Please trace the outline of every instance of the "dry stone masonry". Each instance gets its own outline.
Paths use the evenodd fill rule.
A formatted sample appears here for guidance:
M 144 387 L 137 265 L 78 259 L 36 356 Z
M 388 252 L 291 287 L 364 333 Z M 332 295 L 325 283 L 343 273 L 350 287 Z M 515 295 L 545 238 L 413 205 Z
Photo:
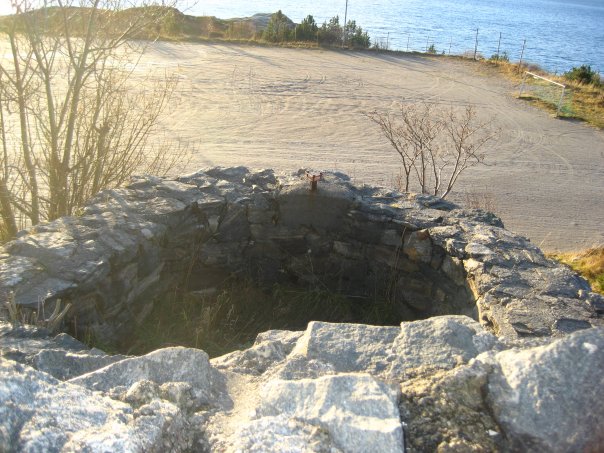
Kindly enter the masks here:
M 479 210 L 467 210 L 433 197 L 400 193 L 378 187 L 356 186 L 343 174 L 326 172 L 313 192 L 303 170 L 287 176 L 240 167 L 211 169 L 171 180 L 148 176 L 137 178 L 126 188 L 102 192 L 76 215 L 33 227 L 5 246 L 0 257 L 0 289 L 3 300 L 51 313 L 57 300 L 73 304 L 64 327 L 79 337 L 88 332 L 109 343 L 122 341 L 174 285 L 182 285 L 184 276 L 191 290 L 212 289 L 231 274 L 253 279 L 260 285 L 281 282 L 307 288 L 319 285 L 369 304 L 379 296 L 394 304 L 402 322 L 398 327 L 312 321 L 304 331 L 273 330 L 260 333 L 252 347 L 212 359 L 199 349 L 164 348 L 140 357 L 128 357 L 91 349 L 65 333 L 54 336 L 43 329 L 0 322 L 0 451 L 103 451 L 128 452 L 193 451 L 299 452 L 547 451 L 551 452 L 604 451 L 604 405 L 599 404 L 604 378 L 604 298 L 592 292 L 585 281 L 565 267 L 549 259 L 527 240 L 508 232 L 496 216 Z
M 604 305 L 600 296 L 591 292 L 587 283 L 563 265 L 548 259 L 529 241 L 506 230 L 496 216 L 479 210 L 463 210 L 451 203 L 430 196 L 402 194 L 378 187 L 354 186 L 344 174 L 325 173 L 317 191 L 312 192 L 302 170 L 292 175 L 276 176 L 271 170 L 255 171 L 240 167 L 216 168 L 171 180 L 149 177 L 136 178 L 127 188 L 104 191 L 76 215 L 31 228 L 6 245 L 0 259 L 0 289 L 3 297 L 14 297 L 17 304 L 34 308 L 43 305 L 51 313 L 53 301 L 72 302 L 72 332 L 92 330 L 97 338 L 112 343 L 129 333 L 132 323 L 142 321 L 157 299 L 186 274 L 193 289 L 213 287 L 230 274 L 246 275 L 261 283 L 285 282 L 306 287 L 316 285 L 359 298 L 388 297 L 396 304 L 402 321 L 446 314 L 462 314 L 474 318 L 495 334 L 512 338 L 528 336 L 556 336 L 601 324 Z

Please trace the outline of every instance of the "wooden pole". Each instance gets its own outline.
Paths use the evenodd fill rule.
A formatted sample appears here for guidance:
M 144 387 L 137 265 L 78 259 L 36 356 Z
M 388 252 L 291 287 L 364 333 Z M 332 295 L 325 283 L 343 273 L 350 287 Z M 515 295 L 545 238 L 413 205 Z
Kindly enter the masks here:
M 526 39 L 524 39 L 523 46 L 522 48 L 521 55 L 519 63 L 518 72 L 520 72 L 522 68 L 522 62 L 525 49 L 526 41 Z

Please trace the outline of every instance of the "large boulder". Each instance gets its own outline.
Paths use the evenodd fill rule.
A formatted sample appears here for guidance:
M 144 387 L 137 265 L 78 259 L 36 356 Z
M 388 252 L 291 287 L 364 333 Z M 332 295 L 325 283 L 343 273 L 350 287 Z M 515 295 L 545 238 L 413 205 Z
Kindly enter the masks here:
M 117 393 L 125 391 L 141 381 L 149 381 L 159 385 L 171 382 L 178 382 L 188 384 L 195 392 L 195 397 L 201 405 L 218 404 L 224 396 L 224 377 L 211 366 L 207 353 L 201 350 L 181 347 L 172 347 L 158 350 L 141 357 L 127 358 L 100 369 L 69 380 L 72 384 L 82 386 L 94 391 Z
M 378 451 L 397 453 L 404 453 L 403 432 L 398 409 L 398 389 L 390 387 L 368 375 L 348 374 L 343 373 L 336 376 L 326 376 L 315 379 L 291 381 L 273 380 L 266 384 L 261 391 L 260 402 L 255 418 L 261 420 L 268 418 L 264 423 L 254 420 L 251 425 L 256 428 L 261 427 L 265 430 L 261 438 L 257 439 L 248 426 L 244 426 L 239 436 L 238 444 L 242 446 L 244 451 L 282 451 L 281 438 L 290 438 L 301 430 L 300 424 L 313 426 L 325 432 L 332 446 L 343 452 L 359 452 Z M 279 439 L 277 445 L 273 445 L 266 450 L 265 435 Z M 294 421 L 292 428 L 284 429 L 283 418 Z
M 389 376 L 401 380 L 406 376 L 416 373 L 423 373 L 449 369 L 464 364 L 481 353 L 500 347 L 499 343 L 496 337 L 490 333 L 484 331 L 480 324 L 465 316 L 442 316 L 414 322 L 402 323 L 400 333 L 393 342 L 392 348 L 395 356 L 390 365 L 388 372 Z
M 520 451 L 581 452 L 604 451 L 604 405 L 601 401 L 601 390 L 604 386 L 604 329 L 600 328 L 580 331 L 549 345 L 524 350 L 512 349 L 495 354 L 495 368 L 489 376 L 487 397 L 494 417 L 506 433 L 512 449 Z
M 392 354 L 392 345 L 396 337 L 401 332 L 399 327 L 384 327 L 355 324 L 337 323 L 311 322 L 304 333 L 297 342 L 291 356 L 300 356 L 307 360 L 315 360 L 330 365 L 335 372 L 377 372 L 384 371 L 389 358 Z
M 129 405 L 69 383 L 58 381 L 47 374 L 21 364 L 0 358 L 0 452 L 15 452 L 80 451 L 99 452 L 142 452 L 183 451 L 191 447 L 192 443 L 190 427 L 177 407 L 168 403 L 158 403 L 143 410 L 135 411 Z

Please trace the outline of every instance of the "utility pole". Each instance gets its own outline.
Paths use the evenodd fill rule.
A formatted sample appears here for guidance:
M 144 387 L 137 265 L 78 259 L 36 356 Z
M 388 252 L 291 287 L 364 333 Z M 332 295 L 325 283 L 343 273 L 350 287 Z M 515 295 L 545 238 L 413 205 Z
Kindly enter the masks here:
M 348 0 L 346 0 L 345 12 L 343 28 L 343 36 L 342 47 L 344 47 L 346 39 L 346 34 L 347 14 L 348 4 Z
M 500 32 L 498 45 L 497 52 L 497 61 L 501 60 L 500 59 L 500 48 L 502 33 Z
M 476 32 L 475 48 L 474 55 L 474 60 L 476 60 L 477 53 L 478 37 L 478 33 L 479 29 L 477 27 Z

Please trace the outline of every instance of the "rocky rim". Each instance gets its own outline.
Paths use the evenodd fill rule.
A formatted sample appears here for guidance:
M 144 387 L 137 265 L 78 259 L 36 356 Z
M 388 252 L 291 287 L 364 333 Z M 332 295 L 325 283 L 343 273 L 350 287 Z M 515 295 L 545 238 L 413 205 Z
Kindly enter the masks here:
M 13 292 L 16 303 L 27 306 L 42 295 L 51 303 L 58 298 L 69 299 L 80 318 L 107 335 L 123 332 L 150 300 L 148 291 L 159 291 L 176 271 L 174 255 L 186 247 L 187 232 L 205 232 L 200 264 L 232 271 L 241 265 L 229 256 L 253 256 L 259 241 L 296 237 L 295 250 L 317 241 L 317 235 L 328 239 L 322 249 L 327 263 L 347 261 L 355 266 L 387 248 L 401 251 L 405 263 L 380 262 L 401 273 L 401 300 L 408 309 L 430 318 L 390 326 L 311 322 L 304 332 L 270 331 L 259 334 L 253 347 L 210 360 L 203 351 L 185 348 L 164 348 L 140 357 L 113 356 L 87 347 L 67 334 L 52 335 L 43 329 L 0 323 L 0 450 L 5 451 L 446 451 L 597 451 L 604 450 L 603 405 L 593 404 L 604 381 L 603 298 L 591 292 L 586 282 L 565 267 L 546 259 L 537 247 L 504 229 L 496 217 L 480 211 L 468 211 L 434 198 L 395 193 L 382 188 L 353 186 L 344 174 L 326 174 L 317 194 L 311 195 L 302 171 L 288 176 L 238 167 L 211 169 L 171 181 L 152 177 L 140 178 L 126 188 L 102 193 L 77 216 L 34 227 L 6 246 L 0 258 L 1 290 Z M 407 281 L 438 274 L 445 281 L 431 287 L 431 297 L 452 283 L 472 297 L 464 301 L 442 297 L 432 304 L 415 304 Z M 449 301 L 448 309 L 467 309 L 468 300 L 476 304 L 470 316 L 439 313 L 438 302 Z M 293 260 L 270 255 L 279 266 L 294 266 Z

